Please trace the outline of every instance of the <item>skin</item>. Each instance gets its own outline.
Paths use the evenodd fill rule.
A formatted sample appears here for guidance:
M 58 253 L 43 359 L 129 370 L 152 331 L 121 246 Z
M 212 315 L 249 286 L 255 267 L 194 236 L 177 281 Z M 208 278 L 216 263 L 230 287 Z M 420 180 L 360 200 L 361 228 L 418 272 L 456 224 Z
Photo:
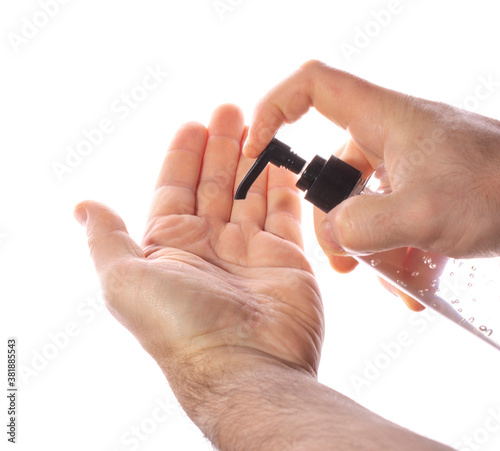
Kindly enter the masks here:
M 247 157 L 256 158 L 282 125 L 295 122 L 312 107 L 349 133 L 349 141 L 336 153 L 339 157 L 361 170 L 367 177 L 383 159 L 391 184 L 392 194 L 382 196 L 357 196 L 346 200 L 327 214 L 315 209 L 315 223 L 318 240 L 334 269 L 340 272 L 350 272 L 358 263 L 346 255 L 361 255 L 404 247 L 411 247 L 456 258 L 500 256 L 500 180 L 498 176 L 500 161 L 500 122 L 441 103 L 437 103 L 389 90 L 312 60 L 306 63 L 267 94 L 256 106 L 243 152 Z M 423 306 L 383 281 L 384 286 L 402 298 L 412 310 L 421 310 Z
M 450 449 L 387 421 L 317 381 L 317 374 L 324 331 L 323 311 L 319 290 L 303 251 L 300 229 L 300 201 L 293 174 L 270 166 L 255 183 L 245 201 L 233 201 L 234 189 L 253 162 L 241 155 L 241 145 L 246 135 L 242 112 L 232 105 L 223 105 L 215 111 L 207 128 L 197 123 L 186 124 L 175 134 L 161 169 L 143 241 L 140 246 L 131 239 L 121 218 L 107 206 L 86 200 L 75 207 L 75 217 L 86 229 L 90 251 L 102 285 L 108 309 L 134 335 L 160 366 L 179 401 L 189 416 L 218 449 L 227 450 L 400 450 L 403 442 L 406 450 L 443 450 Z

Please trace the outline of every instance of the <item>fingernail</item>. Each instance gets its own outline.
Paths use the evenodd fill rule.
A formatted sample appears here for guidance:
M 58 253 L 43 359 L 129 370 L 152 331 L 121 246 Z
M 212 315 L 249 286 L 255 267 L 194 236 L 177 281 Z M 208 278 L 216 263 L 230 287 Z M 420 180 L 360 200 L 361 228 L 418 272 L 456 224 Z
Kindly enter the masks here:
M 76 220 L 84 227 L 86 226 L 87 218 L 87 212 L 85 208 L 80 206 L 77 206 L 74 211 L 73 213 Z
M 345 251 L 335 240 L 332 231 L 330 223 L 324 220 L 321 226 L 319 236 L 320 234 L 320 240 L 322 245 L 328 253 L 336 255 L 344 255 Z

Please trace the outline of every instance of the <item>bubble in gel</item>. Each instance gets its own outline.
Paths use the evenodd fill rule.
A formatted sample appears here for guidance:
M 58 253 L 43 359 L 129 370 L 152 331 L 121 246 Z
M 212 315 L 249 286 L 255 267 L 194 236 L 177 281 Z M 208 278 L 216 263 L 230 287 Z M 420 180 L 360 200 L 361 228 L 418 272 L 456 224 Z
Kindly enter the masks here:
M 379 259 L 372 259 L 370 262 L 373 267 L 375 267 L 381 263 L 381 260 Z
M 468 283 L 468 287 L 472 287 L 472 283 Z
M 474 317 L 470 317 L 469 320 L 470 323 L 473 323 L 475 319 Z
M 452 272 L 451 271 L 450 276 L 454 276 L 454 272 Z
M 419 276 L 419 272 L 415 272 L 417 271 L 411 273 L 412 278 L 413 277 L 415 277 Z
M 471 273 L 470 276 L 472 278 L 474 278 L 474 274 Z
M 397 283 L 401 285 L 403 287 L 407 287 L 407 284 L 403 281 L 401 280 L 397 280 Z
M 463 265 L 465 263 L 462 261 L 460 261 L 459 265 L 458 265 L 460 269 Z
M 429 266 L 430 269 L 435 269 L 437 268 L 437 264 L 435 263 L 430 263 Z
M 482 325 L 479 328 L 480 331 L 485 333 L 488 336 L 490 336 L 492 333 L 493 332 L 492 329 L 488 329 L 486 326 Z
M 459 308 L 458 311 L 460 314 L 462 312 L 462 308 Z
M 476 271 L 476 267 L 474 266 L 473 265 L 471 269 L 473 270 L 471 271 Z

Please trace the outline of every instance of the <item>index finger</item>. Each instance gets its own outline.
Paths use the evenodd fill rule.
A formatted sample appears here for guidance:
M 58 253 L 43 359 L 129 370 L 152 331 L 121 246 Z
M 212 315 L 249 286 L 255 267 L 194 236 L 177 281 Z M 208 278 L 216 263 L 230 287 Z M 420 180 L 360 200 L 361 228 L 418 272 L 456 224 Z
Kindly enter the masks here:
M 356 145 L 364 150 L 375 152 L 380 158 L 386 133 L 397 114 L 397 107 L 402 94 L 383 88 L 345 72 L 330 67 L 318 61 L 313 60 L 306 63 L 294 73 L 269 92 L 258 104 L 254 112 L 247 139 L 243 152 L 248 158 L 255 158 L 261 153 L 282 125 L 295 122 L 308 111 L 310 107 L 315 107 L 320 113 L 339 126 L 349 131 Z

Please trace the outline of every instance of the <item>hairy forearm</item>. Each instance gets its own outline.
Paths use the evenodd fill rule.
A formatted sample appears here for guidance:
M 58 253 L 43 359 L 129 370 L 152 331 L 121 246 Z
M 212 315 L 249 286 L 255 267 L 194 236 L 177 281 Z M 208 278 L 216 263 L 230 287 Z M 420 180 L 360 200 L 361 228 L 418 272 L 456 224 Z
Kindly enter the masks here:
M 208 382 L 193 384 L 188 380 L 171 384 L 186 412 L 219 450 L 278 450 L 282 451 L 301 450 L 351 450 L 387 451 L 404 449 L 408 451 L 419 450 L 445 451 L 451 448 L 417 435 L 386 420 L 364 408 L 348 398 L 321 384 L 312 376 L 286 367 L 273 364 L 240 371 L 236 374 L 227 370 Z

